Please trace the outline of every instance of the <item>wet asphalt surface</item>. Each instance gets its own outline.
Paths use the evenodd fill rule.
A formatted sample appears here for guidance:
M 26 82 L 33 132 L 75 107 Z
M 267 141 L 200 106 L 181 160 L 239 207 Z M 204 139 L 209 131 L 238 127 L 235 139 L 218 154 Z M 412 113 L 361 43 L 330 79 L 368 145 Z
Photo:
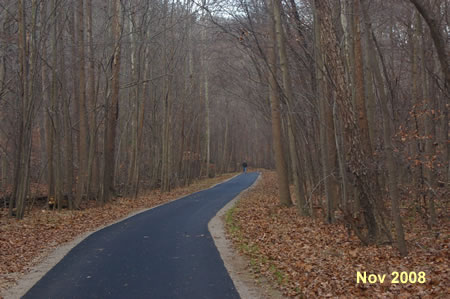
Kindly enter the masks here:
M 208 221 L 227 203 L 252 184 L 258 178 L 258 173 L 247 173 L 238 176 L 213 188 L 195 193 L 178 200 L 137 215 L 103 229 L 89 236 L 73 249 L 39 281 L 33 286 L 23 298 L 181 298 L 185 299 L 216 298 L 240 298 L 226 270 L 207 227 Z

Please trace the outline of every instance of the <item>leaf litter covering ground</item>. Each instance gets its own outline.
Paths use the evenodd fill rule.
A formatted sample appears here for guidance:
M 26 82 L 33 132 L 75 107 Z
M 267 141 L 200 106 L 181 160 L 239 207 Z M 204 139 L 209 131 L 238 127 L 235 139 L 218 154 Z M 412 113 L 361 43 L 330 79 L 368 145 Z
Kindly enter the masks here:
M 407 258 L 401 258 L 396 249 L 389 245 L 364 247 L 355 237 L 350 237 L 342 224 L 328 225 L 319 220 L 302 218 L 298 215 L 295 207 L 287 208 L 278 206 L 278 191 L 275 172 L 264 172 L 262 180 L 252 191 L 247 193 L 227 215 L 228 232 L 234 243 L 250 260 L 249 267 L 257 278 L 262 276 L 268 279 L 287 296 L 299 298 L 307 297 L 312 298 L 322 297 L 345 298 L 363 297 L 368 298 L 449 298 L 450 291 L 449 270 L 449 221 L 441 217 L 439 225 L 440 233 L 438 238 L 419 222 L 405 224 L 409 253 Z M 426 275 L 426 283 L 391 284 L 393 271 L 419 272 L 424 271 Z M 387 274 L 383 284 L 357 284 L 356 271 L 367 271 L 367 275 L 372 274 Z
M 162 193 L 157 189 L 135 199 L 120 198 L 102 207 L 97 207 L 93 201 L 88 208 L 78 211 L 63 210 L 59 211 L 51 211 L 40 208 L 35 208 L 20 221 L 8 218 L 6 209 L 0 209 L 0 292 L 12 286 L 28 269 L 41 261 L 53 250 L 58 246 L 73 240 L 79 235 L 96 229 L 111 223 L 139 210 L 150 208 L 177 198 L 212 186 L 234 175 L 235 174 L 225 174 L 212 179 L 200 180 L 188 187 L 177 188 L 168 193 Z

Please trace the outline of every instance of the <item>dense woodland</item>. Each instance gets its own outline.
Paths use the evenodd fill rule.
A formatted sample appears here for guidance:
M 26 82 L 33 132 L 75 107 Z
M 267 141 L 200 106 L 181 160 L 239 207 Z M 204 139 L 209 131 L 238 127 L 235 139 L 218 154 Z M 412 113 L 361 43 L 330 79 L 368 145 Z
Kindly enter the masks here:
M 228 95 L 234 88 L 227 80 L 224 69 L 229 58 L 227 48 L 236 46 L 208 22 L 205 14 L 193 2 L 124 1 L 3 1 L 2 6 L 2 79 L 1 124 L 2 193 L 11 212 L 17 207 L 17 218 L 23 218 L 26 206 L 40 193 L 57 203 L 68 201 L 69 208 L 79 208 L 86 200 L 95 199 L 102 204 L 117 195 L 136 196 L 140 188 L 160 188 L 166 192 L 173 187 L 188 184 L 195 178 L 233 170 L 245 159 L 262 166 L 271 167 L 270 134 L 261 129 L 269 125 L 248 104 Z
M 95 200 L 101 205 L 118 196 L 137 197 L 140 190 L 159 188 L 163 191 L 188 184 L 194 179 L 236 170 L 245 159 L 251 167 L 277 168 L 281 205 L 297 205 L 300 217 L 322 217 L 327 224 L 340 220 L 366 244 L 395 242 L 402 256 L 407 254 L 401 215 L 405 209 L 433 229 L 438 229 L 439 217 L 448 217 L 449 179 L 449 127 L 448 114 L 450 91 L 449 45 L 450 4 L 449 0 L 319 0 L 143 1 L 57 0 L 45 1 L 1 0 L 0 5 L 0 145 L 2 206 L 19 219 L 26 217 L 26 210 L 41 196 L 54 207 L 82 208 L 87 201 Z

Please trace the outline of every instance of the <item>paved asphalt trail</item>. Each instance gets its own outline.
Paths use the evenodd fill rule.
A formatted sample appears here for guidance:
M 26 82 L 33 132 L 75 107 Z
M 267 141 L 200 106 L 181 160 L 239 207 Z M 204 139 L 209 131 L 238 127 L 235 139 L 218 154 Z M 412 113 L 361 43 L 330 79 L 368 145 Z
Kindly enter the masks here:
M 257 179 L 258 173 L 246 173 L 213 188 L 198 192 L 173 202 L 137 215 L 103 229 L 91 235 L 70 251 L 64 258 L 30 289 L 24 298 L 170 298 L 196 299 L 203 298 L 240 298 L 225 268 L 207 227 L 209 220 L 228 202 L 253 183 Z

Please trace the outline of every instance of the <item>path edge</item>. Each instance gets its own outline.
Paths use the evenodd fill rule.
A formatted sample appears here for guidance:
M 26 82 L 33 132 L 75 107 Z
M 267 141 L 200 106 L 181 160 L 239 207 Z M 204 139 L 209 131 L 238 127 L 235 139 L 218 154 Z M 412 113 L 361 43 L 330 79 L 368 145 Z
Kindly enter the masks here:
M 242 299 L 253 299 L 286 298 L 279 291 L 272 288 L 263 280 L 264 287 L 256 283 L 253 274 L 249 271 L 248 266 L 249 262 L 247 258 L 239 253 L 234 247 L 231 240 L 227 238 L 225 223 L 224 217 L 228 210 L 232 209 L 241 198 L 248 192 L 249 192 L 258 185 L 262 177 L 262 173 L 258 171 L 258 177 L 252 185 L 237 195 L 234 199 L 229 202 L 221 209 L 217 213 L 208 223 L 208 229 L 213 239 L 215 245 L 218 251 L 228 273 L 233 282 L 236 289 Z
M 21 298 L 48 272 L 57 264 L 76 246 L 91 235 L 99 231 L 135 216 L 148 211 L 171 203 L 191 195 L 211 189 L 219 185 L 227 182 L 235 178 L 241 174 L 239 173 L 230 178 L 204 189 L 188 194 L 176 198 L 167 202 L 148 208 L 133 212 L 115 221 L 103 226 L 99 227 L 94 230 L 86 232 L 76 237 L 76 238 L 69 242 L 59 246 L 54 249 L 39 262 L 30 268 L 29 271 L 18 280 L 15 285 L 7 289 L 2 293 L 0 293 L 0 298 L 9 299 Z

